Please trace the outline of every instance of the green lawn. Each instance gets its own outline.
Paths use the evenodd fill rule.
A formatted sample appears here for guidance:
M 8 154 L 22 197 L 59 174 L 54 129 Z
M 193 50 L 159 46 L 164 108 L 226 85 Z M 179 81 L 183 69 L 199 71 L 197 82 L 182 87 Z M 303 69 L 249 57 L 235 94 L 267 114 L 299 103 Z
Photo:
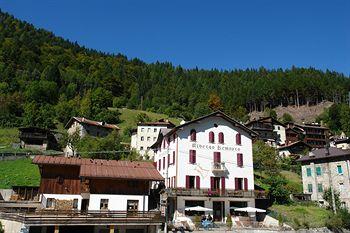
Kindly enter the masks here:
M 156 121 L 162 118 L 167 119 L 168 119 L 173 123 L 176 125 L 179 125 L 181 120 L 176 118 L 170 118 L 167 116 L 168 115 L 151 112 L 139 110 L 130 109 L 122 108 L 118 108 L 119 112 L 121 113 L 120 118 L 122 122 L 117 125 L 123 130 L 130 127 L 135 128 L 137 123 L 137 118 L 136 118 L 139 113 L 144 113 L 148 115 L 151 119 L 152 121 Z M 113 110 L 113 107 L 109 109 Z
M 288 205 L 274 205 L 269 208 L 271 210 L 282 215 L 285 219 L 286 223 L 294 228 L 298 228 L 296 222 L 299 222 L 301 225 L 307 222 L 310 228 L 324 227 L 327 220 L 331 213 L 330 211 L 310 203 L 304 205 L 300 204 Z
M 14 143 L 19 143 L 19 133 L 17 128 L 0 128 L 0 149 L 6 147 L 6 148 L 11 147 L 11 144 Z
M 40 183 L 40 176 L 38 166 L 31 163 L 31 159 L 17 159 L 19 160 L 7 161 L 0 161 L 0 188 L 11 188 L 11 186 L 19 185 L 34 186 L 38 186 Z

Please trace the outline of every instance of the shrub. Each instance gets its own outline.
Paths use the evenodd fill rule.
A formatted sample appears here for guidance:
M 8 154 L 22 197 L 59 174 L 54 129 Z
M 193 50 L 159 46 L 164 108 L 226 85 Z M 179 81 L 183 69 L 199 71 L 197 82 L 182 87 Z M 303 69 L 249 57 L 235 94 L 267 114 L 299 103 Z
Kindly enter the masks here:
M 4 230 L 2 226 L 2 223 L 0 221 L 0 233 L 4 233 Z
M 230 230 L 231 230 L 233 223 L 232 224 L 232 219 L 230 214 L 227 214 L 226 225 L 229 231 Z

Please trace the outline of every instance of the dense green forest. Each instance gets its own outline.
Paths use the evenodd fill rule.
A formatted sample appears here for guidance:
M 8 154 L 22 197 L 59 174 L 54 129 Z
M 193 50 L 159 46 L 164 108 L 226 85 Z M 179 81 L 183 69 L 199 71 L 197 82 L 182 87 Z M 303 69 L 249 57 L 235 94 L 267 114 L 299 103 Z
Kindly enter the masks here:
M 54 127 L 57 122 L 65 123 L 73 114 L 89 118 L 117 123 L 119 119 L 117 114 L 108 110 L 107 107 L 126 107 L 164 113 L 170 116 L 190 119 L 209 112 L 210 108 L 219 108 L 231 115 L 238 117 L 249 111 L 262 110 L 279 105 L 291 105 L 312 104 L 325 100 L 341 103 L 346 101 L 347 94 L 350 89 L 350 79 L 342 74 L 330 71 L 322 71 L 311 68 L 299 68 L 268 70 L 263 68 L 255 69 L 222 71 L 222 70 L 185 69 L 179 66 L 175 67 L 170 63 L 159 63 L 147 64 L 138 59 L 130 59 L 120 54 L 107 54 L 84 47 L 56 36 L 52 33 L 42 29 L 37 29 L 29 23 L 18 20 L 6 13 L 0 12 L 0 126 L 35 125 L 45 127 Z

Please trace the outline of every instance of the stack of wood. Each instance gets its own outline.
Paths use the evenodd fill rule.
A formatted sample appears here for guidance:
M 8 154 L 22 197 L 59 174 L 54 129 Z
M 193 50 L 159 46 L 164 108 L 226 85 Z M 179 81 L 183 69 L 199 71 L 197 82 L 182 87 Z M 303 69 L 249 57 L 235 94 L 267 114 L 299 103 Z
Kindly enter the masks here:
M 55 208 L 55 210 L 72 210 L 73 208 L 73 200 L 60 200 L 56 199 Z

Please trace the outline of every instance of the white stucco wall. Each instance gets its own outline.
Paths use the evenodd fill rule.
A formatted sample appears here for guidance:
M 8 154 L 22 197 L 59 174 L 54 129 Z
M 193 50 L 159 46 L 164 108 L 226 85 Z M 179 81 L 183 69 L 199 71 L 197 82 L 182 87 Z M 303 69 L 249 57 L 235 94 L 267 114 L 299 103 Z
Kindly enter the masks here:
M 148 196 L 136 195 L 111 195 L 95 194 L 91 194 L 90 197 L 89 210 L 100 210 L 100 205 L 101 199 L 108 199 L 108 210 L 115 211 L 126 211 L 127 209 L 127 201 L 130 200 L 138 200 L 138 210 L 141 211 L 148 211 Z
M 274 125 L 274 130 L 273 130 L 277 135 L 278 137 L 276 143 L 280 145 L 286 143 L 286 134 L 285 127 L 281 125 L 275 124 Z
M 225 162 L 225 165 L 228 171 L 225 175 L 217 175 L 217 177 L 226 176 L 225 185 L 227 189 L 235 189 L 235 178 L 248 178 L 248 189 L 253 191 L 254 187 L 253 165 L 252 146 L 252 140 L 248 133 L 237 127 L 235 127 L 229 122 L 220 117 L 210 117 L 184 127 L 177 132 L 178 136 L 174 141 L 172 137 L 169 148 L 163 148 L 162 142 L 162 148 L 155 156 L 154 161 L 158 163 L 161 158 L 162 164 L 160 172 L 165 179 L 167 169 L 163 169 L 163 158 L 165 157 L 167 166 L 167 156 L 169 152 L 171 160 L 175 150 L 176 158 L 175 165 L 170 165 L 168 169 L 168 178 L 176 176 L 176 187 L 185 187 L 186 175 L 195 176 L 200 176 L 200 188 L 210 188 L 210 177 L 216 175 L 212 172 L 213 152 L 221 152 L 221 162 Z M 196 164 L 189 164 L 189 149 L 196 149 Z M 243 168 L 237 166 L 237 153 L 243 153 Z M 191 129 L 195 129 L 197 133 L 196 142 L 191 142 L 189 137 Z M 219 132 L 224 132 L 224 144 L 218 144 L 218 136 Z M 209 131 L 213 131 L 215 135 L 215 143 L 209 143 Z M 236 145 L 236 134 L 241 132 L 241 145 Z M 209 148 L 193 148 L 199 144 Z M 224 150 L 223 147 L 229 147 L 230 150 Z M 214 127 L 215 123 L 219 127 Z

